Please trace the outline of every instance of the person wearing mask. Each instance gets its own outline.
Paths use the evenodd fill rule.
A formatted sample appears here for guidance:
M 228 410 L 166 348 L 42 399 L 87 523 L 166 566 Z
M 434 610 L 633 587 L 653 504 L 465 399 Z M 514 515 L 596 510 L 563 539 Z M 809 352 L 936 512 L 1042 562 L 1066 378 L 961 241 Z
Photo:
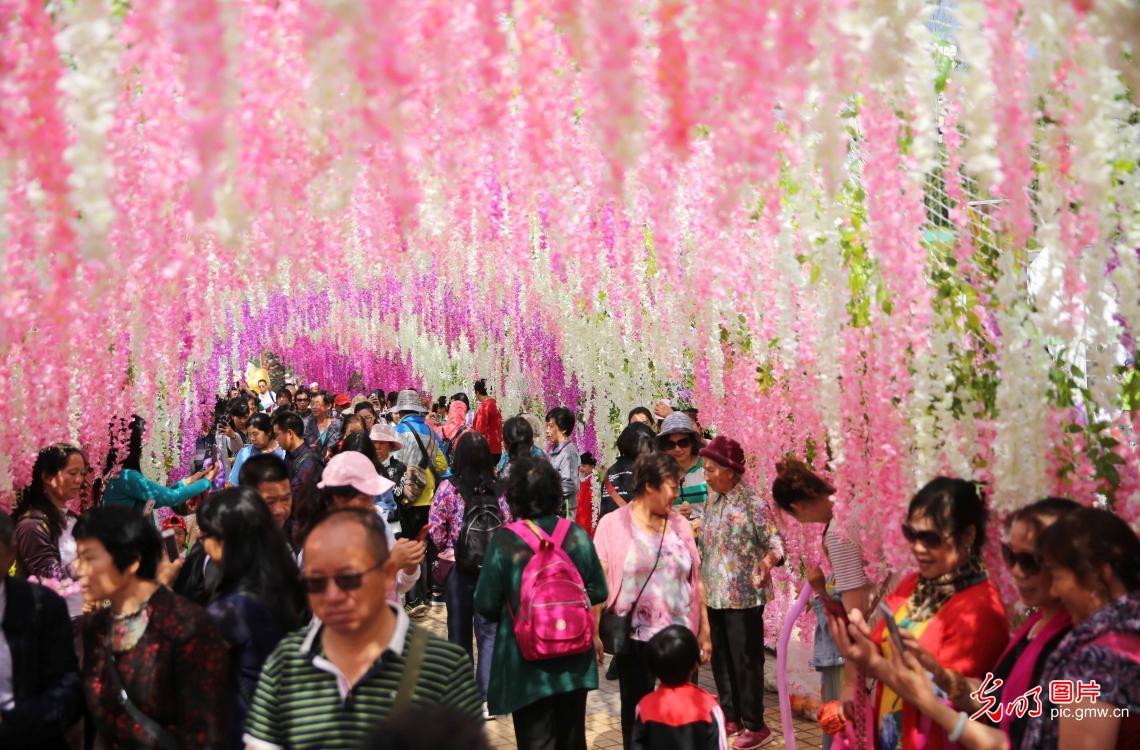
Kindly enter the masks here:
M 817 619 L 811 664 L 821 675 L 821 694 L 824 701 L 839 701 L 847 718 L 854 719 L 854 701 L 858 678 L 855 669 L 844 670 L 844 662 L 829 634 L 825 617 L 824 597 L 837 598 L 848 612 L 855 609 L 866 613 L 870 590 L 860 545 L 838 530 L 832 522 L 834 518 L 832 496 L 836 491 L 833 486 L 814 472 L 799 459 L 788 457 L 777 464 L 772 494 L 778 508 L 803 524 L 824 523 L 823 550 L 832 572 L 826 577 L 820 569 L 808 570 L 807 578 L 817 590 L 811 603 Z M 825 734 L 822 741 L 825 750 L 831 746 L 832 736 Z
M 253 488 L 264 502 L 276 528 L 283 531 L 287 540 L 291 539 L 292 511 L 292 495 L 288 470 L 283 460 L 272 452 L 252 457 L 243 464 L 239 477 L 239 486 Z
M 274 416 L 272 424 L 278 445 L 286 451 L 285 463 L 289 472 L 292 495 L 292 507 L 298 509 L 305 494 L 312 491 L 314 485 L 320 477 L 323 467 L 323 462 L 303 438 L 304 424 L 299 415 L 291 412 L 280 412 Z
M 258 404 L 262 411 L 269 412 L 274 408 L 277 400 L 277 394 L 270 390 L 268 381 L 264 379 L 259 379 L 257 383 L 257 394 Z
M 395 522 L 398 516 L 399 509 L 403 504 L 405 479 L 408 467 L 394 457 L 394 453 L 401 450 L 403 446 L 394 428 L 389 423 L 381 421 L 372 426 L 369 435 L 378 462 L 377 469 L 379 474 L 393 483 L 392 495 L 394 506 L 386 509 L 388 511 L 386 519 L 389 523 Z
M 678 510 L 684 517 L 694 520 L 700 517 L 708 494 L 703 462 L 699 453 L 701 439 L 690 418 L 682 412 L 672 411 L 664 418 L 658 438 L 658 447 L 677 461 L 683 472 L 683 479 L 677 499 Z
M 252 456 L 267 453 L 271 453 L 283 459 L 286 452 L 278 445 L 270 417 L 266 414 L 258 413 L 251 416 L 247 424 L 247 434 L 249 442 L 240 450 L 235 457 L 232 468 L 228 476 L 228 482 L 230 486 L 238 486 L 240 471 L 243 464 Z
M 783 563 L 783 544 L 768 504 L 744 483 L 745 455 L 738 442 L 722 434 L 701 450 L 710 492 L 698 537 L 702 562 L 700 571 L 706 597 L 712 649 L 712 662 L 718 697 L 726 717 L 728 734 L 736 736 L 732 746 L 736 750 L 753 750 L 766 742 L 772 734 L 764 719 L 764 626 L 763 613 L 772 570 Z
M 424 416 L 427 410 L 415 390 L 407 389 L 399 393 L 394 409 L 399 420 L 394 430 L 402 443 L 395 457 L 408 468 L 404 485 L 403 501 L 399 513 L 401 529 L 405 538 L 414 538 L 427 525 L 430 505 L 438 483 L 448 472 L 447 459 L 434 433 L 426 424 Z M 428 606 L 432 601 L 430 571 L 435 563 L 437 552 L 434 546 L 430 544 L 417 585 L 409 595 L 407 604 L 418 612 L 420 605 Z
M 230 734 L 222 747 L 241 749 L 243 745 L 241 737 L 242 729 L 263 663 L 284 635 L 305 624 L 307 604 L 300 582 L 298 570 L 284 536 L 276 526 L 264 502 L 253 488 L 237 487 L 214 492 L 203 504 L 198 514 L 203 546 L 211 561 L 220 568 L 221 574 L 216 596 L 206 609 L 228 646 Z
M 477 405 L 476 412 L 471 425 L 474 429 L 484 435 L 496 460 L 503 450 L 502 438 L 503 420 L 495 399 L 489 396 L 485 379 L 479 379 L 474 384 L 474 388 Z
M 618 458 L 606 471 L 602 486 L 602 498 L 599 518 L 627 504 L 633 498 L 633 466 L 638 456 L 654 451 L 656 443 L 656 434 L 650 426 L 632 420 L 622 431 L 617 440 Z
M 470 658 L 462 648 L 435 636 L 413 622 L 387 599 L 397 576 L 397 564 L 390 558 L 383 520 L 370 509 L 348 508 L 331 512 L 314 527 L 304 542 L 305 565 L 302 580 L 314 618 L 308 628 L 286 635 L 265 663 L 253 699 L 243 738 L 248 748 L 288 747 L 303 750 L 357 750 L 374 727 L 415 704 L 451 707 L 473 720 L 481 719 L 480 701 Z
M 316 450 L 319 457 L 325 460 L 337 445 L 342 437 L 343 425 L 341 419 L 332 413 L 332 395 L 326 391 L 317 391 L 312 394 L 311 407 L 319 437 L 317 445 L 311 446 Z
M 565 506 L 564 517 L 574 520 L 577 513 L 577 496 L 580 479 L 580 457 L 577 447 L 570 439 L 575 426 L 574 414 L 564 407 L 557 407 L 546 414 L 546 437 L 551 447 L 549 457 L 552 465 L 560 475 Z
M 496 474 L 500 479 L 505 481 L 509 476 L 511 463 L 519 458 L 526 456 L 541 458 L 545 456 L 544 452 L 534 444 L 534 433 L 531 423 L 520 415 L 507 420 L 503 427 L 503 442 L 505 449 L 498 461 L 496 468 Z
M 303 424 L 301 435 L 307 445 L 313 448 L 317 446 L 320 440 L 320 433 L 316 425 L 316 421 L 311 409 L 312 392 L 304 387 L 298 389 L 294 397 L 294 405 L 296 413 L 301 417 Z
M 700 570 L 700 559 L 691 526 L 673 507 L 682 477 L 682 469 L 672 457 L 657 451 L 639 456 L 634 466 L 634 497 L 630 503 L 604 517 L 596 530 L 594 542 L 606 576 L 609 592 L 605 609 L 620 616 L 632 612 L 628 646 L 625 653 L 617 654 L 623 745 L 629 750 L 636 706 L 654 687 L 646 658 L 646 645 L 652 637 L 669 625 L 682 625 L 697 634 L 702 664 L 708 663 L 712 650 L 708 616 Z
M 979 678 L 992 668 L 1010 640 L 1005 610 L 981 558 L 988 518 L 983 498 L 976 484 L 962 479 L 939 477 L 926 484 L 911 499 L 901 533 L 910 545 L 918 571 L 906 576 L 884 601 L 899 629 L 908 631 L 942 666 L 968 678 Z M 875 733 L 883 750 L 913 750 L 920 747 L 937 750 L 947 747 L 944 734 L 922 722 L 918 710 L 886 685 L 880 685 L 875 700 Z M 891 649 L 884 621 L 878 624 L 872 638 L 886 653 Z
M 111 450 L 108 454 L 104 477 L 113 476 L 105 485 L 101 499 L 103 505 L 123 505 L 138 511 L 143 511 L 152 500 L 154 507 L 174 507 L 182 504 L 194 497 L 210 490 L 211 485 L 220 468 L 215 464 L 208 469 L 189 476 L 173 487 L 168 487 L 146 478 L 141 472 L 142 445 L 146 422 L 140 417 L 133 416 L 128 425 L 127 452 L 120 465 L 117 459 L 118 452 L 113 441 Z
M 534 555 L 534 548 L 516 532 L 502 529 L 491 541 L 474 595 L 475 611 L 498 625 L 488 692 L 488 711 L 493 715 L 512 714 L 518 749 L 551 748 L 558 750 L 585 750 L 585 716 L 587 691 L 597 689 L 597 652 L 591 651 L 539 661 L 525 660 L 516 639 L 513 613 L 519 610 L 522 572 Z M 523 455 L 514 462 L 504 492 L 512 516 L 540 529 L 549 538 L 562 523 L 566 532 L 561 546 L 579 573 L 590 605 L 598 606 L 607 599 L 607 581 L 591 540 L 582 528 L 560 519 L 562 502 L 561 479 L 546 460 Z
M 473 628 L 479 654 L 477 679 L 482 697 L 486 703 L 494 646 L 496 625 L 474 611 L 474 593 L 479 577 L 487 542 L 492 534 L 511 520 L 510 512 L 494 474 L 494 460 L 485 440 L 479 432 L 470 431 L 461 436 L 455 447 L 450 477 L 442 482 L 432 502 L 429 513 L 429 527 L 432 540 L 438 550 L 441 563 L 448 562 L 451 568 L 446 584 L 448 640 L 461 646 L 474 657 L 472 637 Z
M 216 626 L 204 610 L 179 596 L 155 580 L 163 550 L 158 530 L 140 513 L 120 505 L 91 509 L 78 520 L 74 532 L 78 547 L 77 574 L 88 603 L 110 600 L 110 608 L 99 609 L 85 620 L 82 675 L 89 719 L 93 724 L 98 741 L 109 747 L 181 747 L 190 750 L 223 747 L 228 719 L 226 646 Z
M 14 537 L 15 569 L 17 576 L 61 580 L 72 579 L 71 566 L 76 556 L 75 540 L 71 534 L 77 518 L 68 506 L 80 496 L 87 478 L 88 466 L 86 455 L 77 447 L 64 443 L 58 443 L 42 448 L 33 466 L 31 483 L 19 493 L 13 514 L 16 520 Z M 76 593 L 66 597 L 71 618 L 81 617 L 83 610 L 83 594 Z
M 7 572 L 15 559 L 14 525 L 10 516 L 0 510 L 0 747 L 30 750 L 66 750 L 69 746 L 64 733 L 81 717 L 83 697 L 67 603 L 50 590 L 17 577 L 8 577 Z

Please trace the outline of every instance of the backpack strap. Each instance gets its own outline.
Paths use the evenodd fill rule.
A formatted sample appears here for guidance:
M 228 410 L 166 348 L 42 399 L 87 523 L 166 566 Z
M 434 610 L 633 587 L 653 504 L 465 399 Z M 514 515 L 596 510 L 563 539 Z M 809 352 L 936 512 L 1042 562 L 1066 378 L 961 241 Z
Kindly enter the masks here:
M 556 525 L 554 532 L 551 538 L 551 542 L 555 548 L 561 548 L 570 530 L 572 522 L 566 518 L 559 518 Z
M 552 541 L 541 528 L 528 519 L 521 519 L 510 524 L 506 527 L 520 537 L 531 549 L 536 555 L 539 550 L 541 541 Z
M 394 716 L 409 707 L 421 669 L 428 641 L 428 632 L 425 628 L 413 626 L 410 646 L 390 715 Z

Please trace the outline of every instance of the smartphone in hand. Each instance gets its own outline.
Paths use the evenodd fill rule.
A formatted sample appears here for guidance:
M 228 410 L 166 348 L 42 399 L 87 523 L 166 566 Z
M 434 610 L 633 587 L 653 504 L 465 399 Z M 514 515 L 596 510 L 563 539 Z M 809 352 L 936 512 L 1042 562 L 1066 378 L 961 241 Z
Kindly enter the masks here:
M 884 620 L 892 646 L 896 653 L 901 654 L 905 653 L 906 649 L 902 641 L 900 628 L 895 621 L 894 615 L 884 603 L 880 602 L 879 608 Z
M 168 558 L 171 562 L 177 561 L 180 556 L 174 530 L 169 528 L 162 531 L 162 537 L 163 545 L 166 551 Z

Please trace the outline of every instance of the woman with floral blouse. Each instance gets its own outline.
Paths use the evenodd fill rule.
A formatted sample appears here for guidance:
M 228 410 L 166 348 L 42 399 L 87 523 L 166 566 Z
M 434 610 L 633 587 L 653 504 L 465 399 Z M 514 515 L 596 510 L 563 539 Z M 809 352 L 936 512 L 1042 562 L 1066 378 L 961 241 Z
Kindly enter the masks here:
M 228 725 L 228 659 L 225 641 L 205 610 L 174 593 L 155 580 L 163 547 L 157 530 L 142 514 L 124 506 L 111 506 L 89 510 L 74 526 L 78 552 L 76 574 L 88 602 L 110 601 L 110 607 L 98 611 L 85 621 L 82 677 L 88 713 L 97 735 L 97 746 L 108 748 L 161 748 L 177 746 L 189 750 L 223 747 Z
M 712 665 L 720 704 L 724 710 L 728 735 L 736 735 L 733 745 L 734 750 L 749 750 L 763 744 L 772 733 L 764 722 L 763 705 L 764 666 L 763 613 L 771 570 L 783 562 L 783 546 L 773 516 L 764 500 L 743 484 L 744 454 L 738 442 L 725 436 L 718 436 L 700 451 L 709 492 L 698 540 L 702 558 L 701 574 L 705 589 L 712 644 Z

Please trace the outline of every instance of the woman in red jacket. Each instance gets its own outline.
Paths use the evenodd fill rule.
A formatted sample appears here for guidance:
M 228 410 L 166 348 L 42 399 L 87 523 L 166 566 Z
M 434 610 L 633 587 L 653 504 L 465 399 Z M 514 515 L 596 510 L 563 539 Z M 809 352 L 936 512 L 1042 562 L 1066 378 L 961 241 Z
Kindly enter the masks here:
M 939 477 L 926 484 L 911 500 L 902 532 L 910 545 L 918 571 L 905 577 L 885 602 L 899 628 L 910 634 L 945 667 L 967 677 L 979 677 L 992 667 L 1010 639 L 1005 610 L 981 560 L 987 517 L 983 497 L 975 484 L 965 480 Z M 880 684 L 875 706 L 876 730 L 879 750 L 941 750 L 949 745 L 945 732 L 887 687 Z M 884 621 L 878 624 L 871 639 L 888 655 L 891 648 Z

